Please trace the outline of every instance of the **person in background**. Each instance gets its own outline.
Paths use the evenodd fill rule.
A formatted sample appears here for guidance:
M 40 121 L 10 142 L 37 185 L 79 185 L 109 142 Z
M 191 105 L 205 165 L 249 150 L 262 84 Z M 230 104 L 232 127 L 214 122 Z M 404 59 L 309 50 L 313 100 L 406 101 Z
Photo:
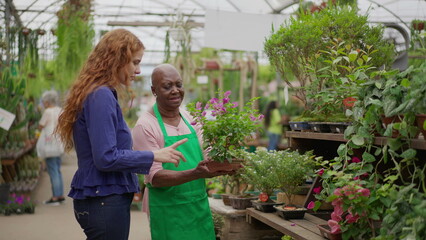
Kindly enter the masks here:
M 185 93 L 182 79 L 175 67 L 169 64 L 162 64 L 153 69 L 151 91 L 156 98 L 156 102 L 153 107 L 141 115 L 132 131 L 134 149 L 140 150 L 144 149 L 155 150 L 171 145 L 183 138 L 188 138 L 188 142 L 180 146 L 179 149 L 185 157 L 187 161 L 177 167 L 168 163 L 154 163 L 149 173 L 145 178 L 146 185 L 143 202 L 143 211 L 147 212 L 149 216 L 152 240 L 179 240 L 183 239 L 190 240 L 216 240 L 214 227 L 206 191 L 205 178 L 228 174 L 224 172 L 210 172 L 206 164 L 210 160 L 203 160 L 202 141 L 202 135 L 199 127 L 189 125 L 194 120 L 187 111 L 180 109 Z
M 56 91 L 52 90 L 43 93 L 41 99 L 43 105 L 45 109 L 39 122 L 38 128 L 41 132 L 37 148 L 38 157 L 44 158 L 47 169 L 49 175 L 52 188 L 52 197 L 48 200 L 43 202 L 44 204 L 57 206 L 65 201 L 64 195 L 63 179 L 61 171 L 61 156 L 63 153 L 63 146 L 59 139 L 56 138 L 53 133 L 58 123 L 58 117 L 62 110 L 58 105 L 58 95 Z M 59 150 L 55 150 L 47 152 L 47 143 Z
M 90 54 L 74 84 L 70 90 L 64 106 L 64 110 L 60 116 L 56 131 L 60 136 L 65 146 L 66 152 L 75 147 L 78 163 L 78 168 L 71 182 L 71 189 L 68 195 L 73 199 L 75 217 L 88 239 L 119 240 L 128 240 L 130 225 L 130 208 L 134 193 L 140 192 L 137 173 L 146 175 L 154 162 L 166 162 L 178 166 L 183 155 L 175 148 L 188 140 L 183 139 L 168 147 L 154 151 L 132 151 L 132 140 L 130 131 L 124 119 L 118 100 L 118 95 L 125 92 L 140 71 L 140 65 L 144 50 L 144 45 L 135 35 L 125 29 L 116 29 L 105 34 Z
M 264 115 L 265 116 L 264 121 L 268 137 L 269 140 L 267 149 L 268 151 L 273 150 L 277 150 L 278 144 L 280 143 L 282 130 L 281 117 L 281 115 L 279 111 L 278 106 L 276 101 L 271 101 L 268 105 Z

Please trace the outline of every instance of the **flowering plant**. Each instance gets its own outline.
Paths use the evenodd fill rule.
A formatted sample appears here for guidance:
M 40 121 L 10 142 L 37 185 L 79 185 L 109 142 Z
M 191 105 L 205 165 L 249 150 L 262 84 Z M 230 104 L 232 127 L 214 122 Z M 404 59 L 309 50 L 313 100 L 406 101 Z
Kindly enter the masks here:
M 13 213 L 17 214 L 30 213 L 34 213 L 35 207 L 35 203 L 31 200 L 29 196 L 22 195 L 18 195 L 14 193 L 12 193 L 9 197 L 6 204 L 1 204 L 0 207 L 0 212 L 5 215 L 7 216 Z
M 212 160 L 220 162 L 228 161 L 231 162 L 233 157 L 230 151 L 245 146 L 245 142 L 251 138 L 253 133 L 261 127 L 261 120 L 263 119 L 263 115 L 258 113 L 257 109 L 253 108 L 253 102 L 259 98 L 252 98 L 240 109 L 237 102 L 231 102 L 230 99 L 231 91 L 228 91 L 222 94 L 224 98 L 212 98 L 204 105 L 200 102 L 188 104 L 187 108 L 194 117 L 195 121 L 191 123 L 193 125 L 200 124 L 203 131 L 203 138 L 205 147 L 209 150 L 208 155 Z
M 330 162 L 325 161 L 325 163 L 330 164 L 330 168 L 322 168 L 316 173 L 322 178 L 322 186 L 314 189 L 315 197 L 319 200 L 331 202 L 334 210 L 331 214 L 331 218 L 328 222 L 331 232 L 335 234 L 342 233 L 345 239 L 358 236 L 362 239 L 369 239 L 378 235 L 377 226 L 377 222 L 383 219 L 386 208 L 390 206 L 389 193 L 394 190 L 391 184 L 386 183 L 382 184 L 378 183 L 376 173 L 371 172 L 370 164 L 354 156 L 342 164 L 337 158 Z M 320 201 L 308 203 L 308 209 L 313 209 L 315 212 L 321 205 Z

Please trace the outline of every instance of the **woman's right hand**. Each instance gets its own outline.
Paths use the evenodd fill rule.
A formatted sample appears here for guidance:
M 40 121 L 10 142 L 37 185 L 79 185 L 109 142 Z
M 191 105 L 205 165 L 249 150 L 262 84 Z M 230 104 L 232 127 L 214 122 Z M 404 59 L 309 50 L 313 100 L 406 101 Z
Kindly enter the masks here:
M 176 148 L 186 142 L 187 142 L 188 139 L 183 139 L 167 147 L 159 150 L 153 151 L 154 155 L 154 161 L 158 162 L 167 163 L 174 163 L 177 168 L 181 159 L 186 162 L 186 160 L 181 152 L 177 151 Z

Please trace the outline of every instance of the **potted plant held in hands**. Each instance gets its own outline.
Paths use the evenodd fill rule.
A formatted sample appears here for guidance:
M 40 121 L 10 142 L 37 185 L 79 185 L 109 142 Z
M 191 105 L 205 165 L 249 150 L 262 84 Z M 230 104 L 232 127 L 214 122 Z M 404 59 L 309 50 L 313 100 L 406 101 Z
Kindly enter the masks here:
M 301 154 L 296 151 L 285 150 L 276 152 L 278 156 L 276 161 L 274 170 L 271 174 L 275 174 L 278 181 L 278 186 L 284 193 L 288 201 L 282 206 L 274 206 L 280 216 L 286 219 L 299 219 L 304 218 L 304 215 L 307 209 L 301 206 L 297 206 L 292 203 L 295 195 L 306 181 L 310 177 L 314 174 L 315 163 L 314 159 L 315 157 L 311 151 Z
M 261 122 L 263 115 L 259 113 L 257 109 L 253 108 L 253 102 L 259 98 L 254 98 L 248 101 L 240 111 L 237 102 L 231 102 L 230 97 L 231 91 L 218 94 L 224 98 L 212 98 L 204 105 L 200 102 L 188 104 L 187 108 L 196 120 L 190 124 L 195 125 L 200 124 L 203 131 L 204 149 L 208 149 L 208 156 L 212 161 L 207 165 L 211 171 L 232 171 L 240 168 L 240 164 L 232 155 L 230 151 L 236 149 L 246 148 L 246 142 L 252 138 L 252 134 L 256 132 L 261 126 Z

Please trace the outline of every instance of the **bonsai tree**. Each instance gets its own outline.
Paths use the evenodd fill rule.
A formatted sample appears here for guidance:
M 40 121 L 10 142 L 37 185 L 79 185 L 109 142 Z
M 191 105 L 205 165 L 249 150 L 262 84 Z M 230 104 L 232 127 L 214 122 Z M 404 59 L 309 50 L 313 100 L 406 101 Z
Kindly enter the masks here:
M 316 164 L 314 160 L 315 156 L 313 154 L 311 150 L 303 154 L 298 153 L 297 151 L 286 150 L 284 151 L 278 151 L 274 153 L 275 165 L 274 170 L 270 173 L 274 175 L 278 182 L 278 186 L 284 193 L 287 197 L 289 201 L 286 205 L 289 206 L 293 205 L 293 201 L 295 194 L 299 191 L 301 186 L 305 183 L 306 180 L 314 174 L 314 169 Z
M 234 152 L 236 157 L 244 159 L 244 168 L 242 172 L 242 176 L 245 181 L 253 185 L 255 189 L 257 189 L 262 192 L 258 199 L 263 202 L 273 202 L 270 197 L 273 194 L 274 190 L 278 188 L 278 182 L 277 175 L 272 173 L 276 167 L 277 158 L 281 156 L 275 151 L 269 151 L 269 152 L 265 149 L 259 149 L 255 152 L 248 152 L 241 149 Z

